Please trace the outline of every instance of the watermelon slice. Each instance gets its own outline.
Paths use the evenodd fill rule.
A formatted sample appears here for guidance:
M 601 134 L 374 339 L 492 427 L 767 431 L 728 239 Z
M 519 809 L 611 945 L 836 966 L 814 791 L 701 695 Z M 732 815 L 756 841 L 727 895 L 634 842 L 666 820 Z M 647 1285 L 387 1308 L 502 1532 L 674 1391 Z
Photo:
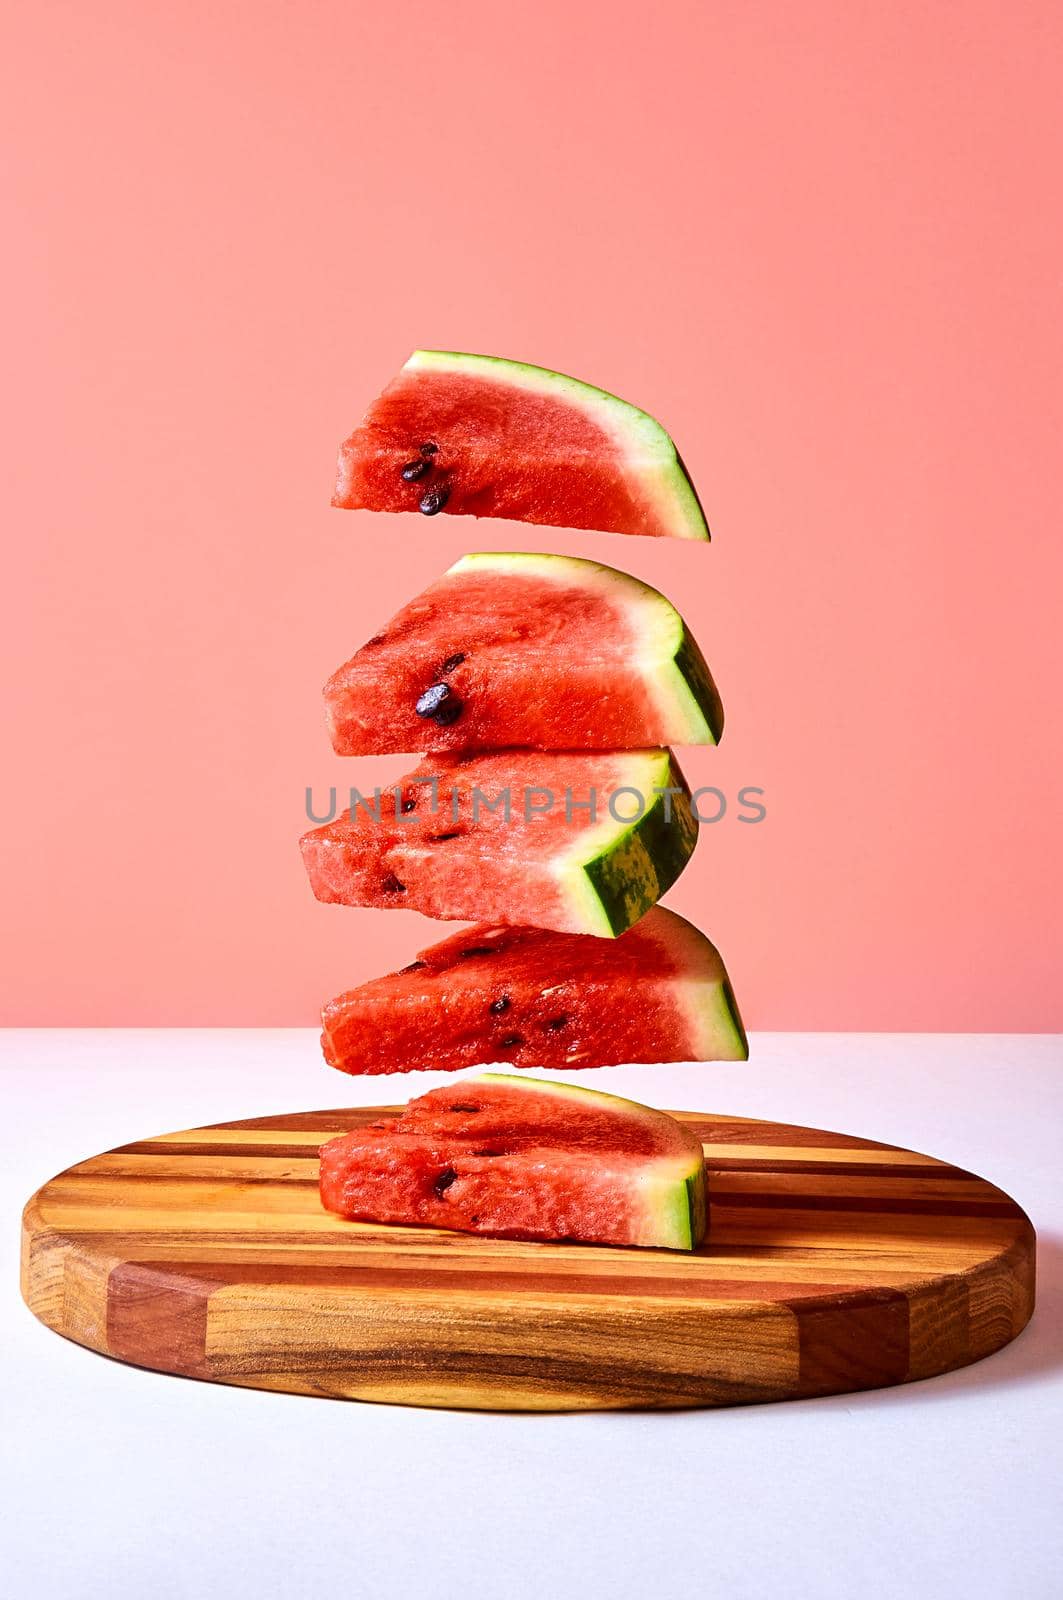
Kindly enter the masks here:
M 677 611 L 659 592 L 630 576 L 591 561 L 548 554 L 467 554 L 407 606 L 330 678 L 325 691 L 332 745 L 340 755 L 498 748 L 511 745 L 549 749 L 632 749 L 674 743 L 717 743 L 724 722 L 721 704 L 706 664 Z
M 614 937 L 638 920 L 678 877 L 693 850 L 698 832 L 687 788 L 670 749 L 636 751 L 540 753 L 518 750 L 430 758 L 391 790 L 368 797 L 343 816 L 305 834 L 300 844 L 314 894 L 324 902 L 385 908 L 406 907 L 440 919 L 482 920 Z
M 531 1240 L 564 1240 L 691 1250 L 703 1239 L 708 1215 L 703 1148 L 693 1133 L 669 1115 L 625 1099 L 560 1083 L 487 1073 L 426 1094 L 410 1102 L 398 1117 L 370 1124 L 326 1144 L 321 1151 L 320 1192 L 324 1207 L 351 1220 L 436 1227 Z
M 676 913 L 657 905 L 617 940 L 481 923 L 422 951 L 415 962 L 400 972 L 375 979 L 325 1004 L 322 1014 L 324 1056 L 332 1066 L 353 1074 L 375 1074 L 414 1070 L 461 1070 L 495 1060 L 519 1067 L 586 1068 L 624 1063 L 746 1059 L 748 1048 L 731 986 L 719 953 L 704 935 Z
M 350 509 L 437 512 L 503 517 L 531 523 L 632 534 L 707 540 L 708 528 L 693 486 L 668 434 L 650 415 L 608 393 L 560 373 L 496 357 L 418 349 L 374 403 L 361 424 L 342 446 L 333 505 Z

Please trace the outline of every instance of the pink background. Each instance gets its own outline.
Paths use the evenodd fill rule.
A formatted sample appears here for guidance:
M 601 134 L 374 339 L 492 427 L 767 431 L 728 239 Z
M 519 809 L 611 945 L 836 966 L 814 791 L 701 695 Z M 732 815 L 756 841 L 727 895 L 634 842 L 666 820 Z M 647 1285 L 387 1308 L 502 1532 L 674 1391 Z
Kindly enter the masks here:
M 717 673 L 729 715 L 724 747 L 685 758 L 691 781 L 766 789 L 767 821 L 711 826 L 670 900 L 722 945 L 750 1025 L 769 1028 L 1043 1029 L 1063 1027 L 1059 956 L 1061 606 L 1059 109 L 1063 11 L 1049 3 L 755 3 L 429 3 L 37 0 L 12 12 L 0 97 L 15 194 L 7 278 L 4 673 L 15 694 L 4 743 L 4 1023 L 306 1024 L 335 990 L 407 958 L 434 930 L 418 917 L 317 907 L 296 854 L 306 786 L 359 780 L 327 751 L 318 690 L 326 675 L 421 585 L 467 548 L 559 548 L 627 567 L 679 601 Z M 336 444 L 415 343 L 509 354 L 574 372 L 644 404 L 671 428 L 701 489 L 717 539 L 710 549 L 453 519 L 378 518 L 328 509 Z

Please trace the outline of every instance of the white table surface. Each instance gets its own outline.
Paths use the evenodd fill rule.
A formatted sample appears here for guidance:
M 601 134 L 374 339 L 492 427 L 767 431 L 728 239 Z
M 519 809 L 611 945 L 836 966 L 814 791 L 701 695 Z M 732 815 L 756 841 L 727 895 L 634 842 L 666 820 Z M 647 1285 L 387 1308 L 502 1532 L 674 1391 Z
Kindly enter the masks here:
M 965 1371 L 899 1389 L 814 1401 L 703 1412 L 521 1416 L 447 1412 L 314 1400 L 180 1380 L 111 1363 L 44 1330 L 17 1295 L 17 1215 L 32 1190 L 55 1172 L 100 1150 L 158 1132 L 277 1111 L 403 1098 L 441 1081 L 428 1075 L 377 1082 L 340 1078 L 322 1066 L 310 1031 L 127 1031 L 13 1031 L 0 1035 L 4 1209 L 1 1530 L 2 1591 L 13 1600 L 301 1596 L 328 1590 L 374 1600 L 566 1600 L 600 1591 L 614 1600 L 797 1597 L 1060 1596 L 1063 1592 L 1063 1209 L 1058 1182 L 1063 1038 L 1039 1036 L 757 1035 L 749 1065 L 618 1068 L 596 1074 L 595 1084 L 657 1103 L 807 1123 L 913 1147 L 975 1170 L 1013 1194 L 1039 1229 L 1040 1306 L 1031 1327 L 1008 1349 Z

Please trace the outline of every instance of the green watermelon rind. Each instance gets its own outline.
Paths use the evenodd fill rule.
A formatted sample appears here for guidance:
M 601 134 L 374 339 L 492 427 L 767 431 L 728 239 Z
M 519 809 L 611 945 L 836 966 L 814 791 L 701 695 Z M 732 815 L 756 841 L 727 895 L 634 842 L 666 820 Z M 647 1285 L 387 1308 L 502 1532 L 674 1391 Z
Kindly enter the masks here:
M 708 1224 L 708 1194 L 703 1148 L 694 1134 L 669 1114 L 620 1096 L 571 1084 L 503 1073 L 486 1072 L 462 1081 L 494 1083 L 556 1095 L 560 1099 L 582 1104 L 608 1102 L 611 1109 L 634 1118 L 666 1119 L 683 1132 L 689 1140 L 689 1153 L 648 1158 L 637 1178 L 647 1220 L 647 1237 L 640 1239 L 639 1244 L 690 1251 L 697 1248 L 705 1236 Z
M 500 357 L 463 352 L 417 349 L 404 364 L 404 371 L 432 370 L 457 372 L 495 380 L 502 386 L 522 387 L 537 393 L 547 395 L 584 410 L 614 438 L 631 473 L 644 484 L 652 486 L 652 496 L 661 519 L 673 537 L 706 541 L 711 537 L 705 515 L 691 479 L 671 437 L 653 416 L 625 400 L 576 378 L 549 369 Z
M 700 648 L 684 624 L 680 643 L 673 659 L 675 671 L 683 686 L 685 696 L 695 709 L 698 722 L 703 730 L 703 737 L 698 739 L 690 738 L 691 743 L 719 744 L 724 726 L 724 711 L 720 696 Z
M 603 804 L 607 811 L 590 840 L 584 837 L 559 861 L 556 870 L 558 884 L 581 922 L 581 930 L 616 938 L 650 909 L 677 879 L 691 858 L 698 834 L 698 824 L 691 807 L 689 789 L 671 751 L 666 750 L 618 753 L 618 765 L 625 761 L 632 769 L 629 778 L 648 780 L 615 786 L 637 788 L 647 804 L 643 816 L 626 824 L 616 822 L 608 811 L 608 796 L 599 795 L 599 818 Z
M 602 563 L 549 552 L 468 552 L 449 568 L 447 576 L 486 570 L 514 576 L 526 574 L 589 590 L 600 590 L 622 610 L 640 641 L 633 654 L 648 691 L 653 694 L 662 718 L 676 729 L 669 736 L 675 744 L 718 745 L 725 724 L 722 702 L 703 654 L 674 605 L 658 590 L 631 575 Z
M 707 1037 L 715 1042 L 722 1030 L 731 1032 L 737 1046 L 733 1059 L 747 1060 L 749 1055 L 748 1038 L 730 978 L 725 971 L 715 995 L 715 1003 L 704 1007 L 702 1014 Z
M 687 1238 L 689 1242 L 686 1248 L 695 1249 L 704 1239 L 708 1226 L 708 1187 L 703 1158 L 701 1169 L 697 1174 L 688 1175 L 686 1182 L 686 1204 L 683 1214 L 685 1221 Z

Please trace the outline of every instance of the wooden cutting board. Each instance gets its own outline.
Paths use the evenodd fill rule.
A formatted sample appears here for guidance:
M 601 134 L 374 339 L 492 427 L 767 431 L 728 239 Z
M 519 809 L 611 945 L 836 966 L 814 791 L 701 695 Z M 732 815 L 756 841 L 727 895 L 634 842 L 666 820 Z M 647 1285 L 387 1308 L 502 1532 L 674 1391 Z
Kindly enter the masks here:
M 1021 1208 L 987 1181 L 934 1159 L 858 1138 L 739 1118 L 679 1113 L 705 1141 L 710 1177 L 711 1237 L 696 1254 L 529 1243 L 343 1222 L 319 1207 L 316 1150 L 323 1140 L 394 1109 L 376 1107 L 270 1117 L 163 1135 L 87 1160 L 50 1181 L 30 1200 L 24 1215 L 23 1293 L 44 1324 L 92 1349 L 136 1365 L 224 1383 L 318 1395 L 421 1405 L 523 1410 L 708 1406 L 826 1395 L 922 1379 L 979 1360 L 1014 1339 L 1032 1315 L 1035 1235 Z

